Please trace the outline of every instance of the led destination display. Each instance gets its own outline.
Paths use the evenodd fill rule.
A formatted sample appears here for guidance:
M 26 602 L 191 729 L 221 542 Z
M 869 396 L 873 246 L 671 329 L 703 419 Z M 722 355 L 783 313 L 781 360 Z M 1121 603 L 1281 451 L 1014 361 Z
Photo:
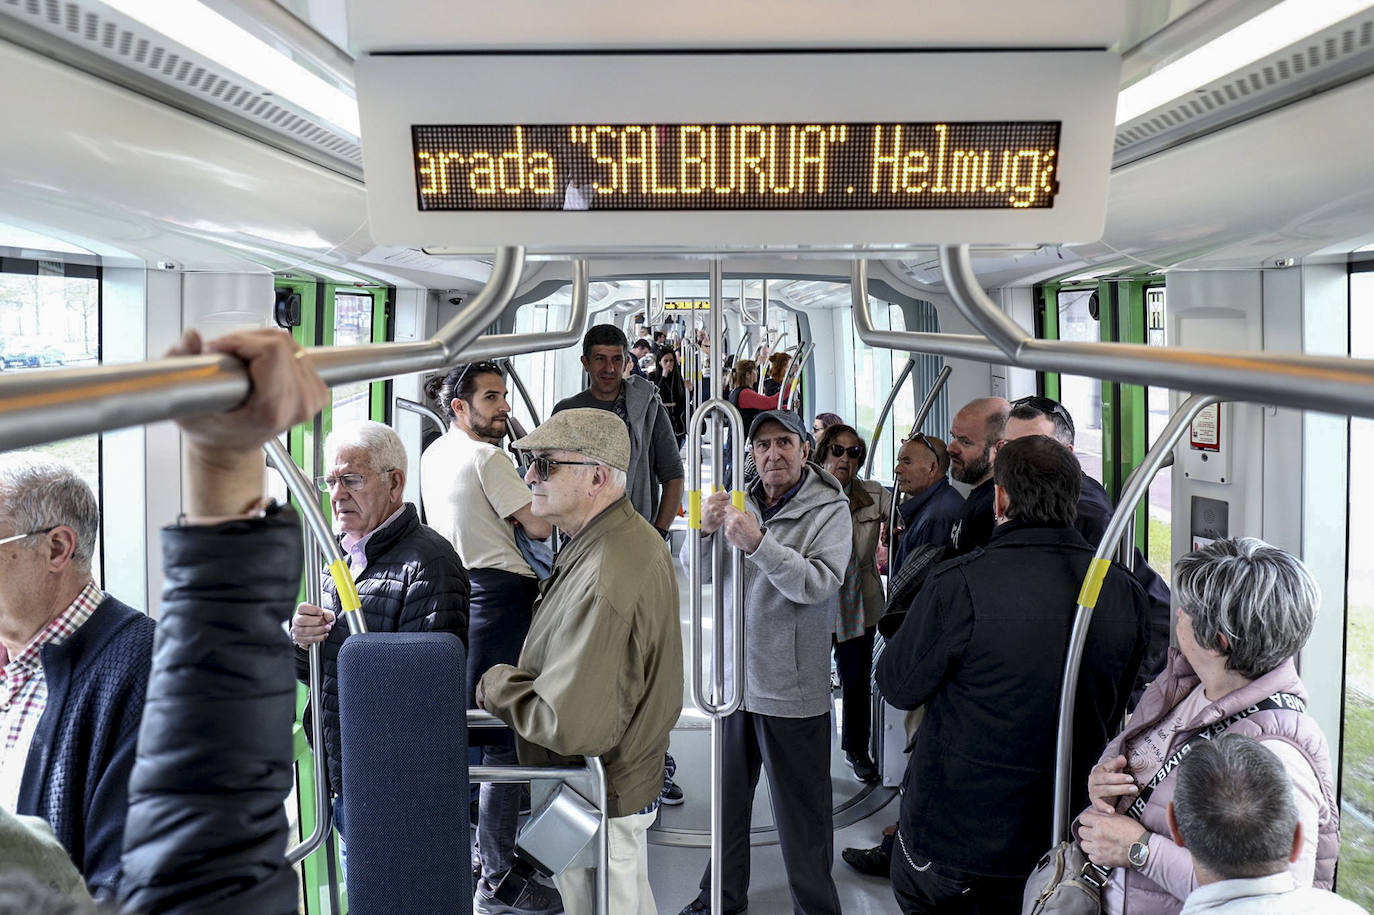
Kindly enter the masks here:
M 651 211 L 656 210 L 768 210 L 1051 209 L 1058 191 L 1057 168 L 1061 122 L 1028 122 L 425 125 L 412 127 L 417 206 L 420 211 L 555 210 Z

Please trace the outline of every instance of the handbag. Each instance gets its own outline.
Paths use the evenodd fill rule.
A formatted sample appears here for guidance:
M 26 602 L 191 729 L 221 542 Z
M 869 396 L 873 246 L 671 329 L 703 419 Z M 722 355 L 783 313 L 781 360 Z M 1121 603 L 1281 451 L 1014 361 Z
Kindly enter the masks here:
M 1101 912 L 1101 889 L 1107 882 L 1112 869 L 1098 866 L 1087 859 L 1075 838 L 1059 843 L 1040 859 L 1027 882 L 1023 898 L 1022 915 L 1096 915 Z M 1305 703 L 1293 694 L 1277 693 L 1199 731 L 1169 756 L 1152 779 L 1146 783 L 1124 814 L 1139 820 L 1155 788 L 1167 778 L 1195 746 L 1222 734 L 1232 725 L 1258 711 L 1284 709 L 1301 712 L 1305 710 Z

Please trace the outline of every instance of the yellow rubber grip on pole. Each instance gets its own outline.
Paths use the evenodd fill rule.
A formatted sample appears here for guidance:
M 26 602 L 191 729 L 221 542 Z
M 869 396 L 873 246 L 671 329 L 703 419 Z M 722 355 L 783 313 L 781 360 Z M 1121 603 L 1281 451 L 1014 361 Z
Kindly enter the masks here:
M 1111 560 L 1104 558 L 1093 559 L 1079 595 L 1078 604 L 1091 609 L 1095 608 L 1104 579 L 1111 565 Z
M 352 612 L 359 611 L 361 607 L 359 595 L 345 559 L 341 558 L 331 563 L 329 567 L 330 574 L 335 584 L 343 612 Z
M 741 512 L 745 511 L 746 501 L 746 495 L 744 491 L 738 490 L 732 490 L 732 505 Z
M 692 490 L 689 494 L 688 525 L 689 529 L 694 529 L 699 530 L 701 526 L 702 502 L 702 494 L 701 490 Z

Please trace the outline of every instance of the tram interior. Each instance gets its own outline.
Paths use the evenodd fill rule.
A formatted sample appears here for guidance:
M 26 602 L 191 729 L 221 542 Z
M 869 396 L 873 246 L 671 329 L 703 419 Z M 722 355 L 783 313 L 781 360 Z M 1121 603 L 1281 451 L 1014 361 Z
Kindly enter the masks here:
M 709 325 L 709 262 L 720 259 L 727 353 L 810 346 L 798 377 L 804 417 L 834 411 L 872 440 L 872 477 L 891 487 L 896 452 L 910 431 L 946 437 L 953 412 L 975 397 L 1043 394 L 1060 400 L 1077 420 L 1080 463 L 1115 496 L 1191 390 L 869 345 L 856 327 L 852 278 L 861 259 L 874 330 L 975 335 L 943 272 L 938 244 L 968 244 L 976 282 L 1023 332 L 1043 340 L 1250 353 L 1374 358 L 1374 38 L 1374 5 L 1292 0 L 1123 0 L 1073 36 L 1114 29 L 1097 47 L 1120 58 L 1101 229 L 1094 237 L 991 242 L 969 235 L 909 243 L 858 238 L 812 245 L 781 235 L 752 244 L 551 244 L 530 247 L 514 298 L 488 332 L 531 335 L 568 327 L 574 293 L 571 260 L 588 261 L 590 322 L 659 329 L 688 342 Z M 290 331 L 307 347 L 428 340 L 486 285 L 500 237 L 482 245 L 431 238 L 378 242 L 352 68 L 377 42 L 349 18 L 378 22 L 380 4 L 334 0 L 199 0 L 177 14 L 131 0 L 41 3 L 0 2 L 0 80 L 11 87 L 0 135 L 0 415 L 10 380 L 155 360 L 189 327 L 208 334 L 277 324 L 277 314 L 298 310 Z M 1212 440 L 1185 437 L 1136 510 L 1135 542 L 1167 582 L 1173 561 L 1212 537 L 1255 535 L 1302 558 L 1322 585 L 1323 609 L 1298 663 L 1338 765 L 1342 830 L 1337 893 L 1374 909 L 1374 539 L 1364 521 L 1374 509 L 1374 381 L 1338 403 L 1364 402 L 1363 412 L 1231 398 L 1218 407 Z M 164 421 L 29 445 L 75 464 L 99 495 L 103 519 L 94 573 L 104 589 L 157 616 L 162 576 L 157 529 L 179 514 L 182 480 L 177 427 Z M 693 896 L 709 842 L 709 724 L 684 685 L 684 715 L 671 740 L 687 804 L 663 811 L 651 835 L 650 862 L 659 910 L 675 911 Z M 579 28 L 559 14 L 529 25 L 526 50 L 748 48 L 767 27 L 765 9 L 717 37 L 658 2 L 593 35 L 614 4 L 588 3 Z M 838 858 L 840 848 L 874 846 L 895 816 L 900 757 L 875 787 L 856 781 L 835 741 L 836 874 L 846 912 L 894 911 L 887 881 L 856 874 Z M 320 472 L 322 436 L 344 419 L 372 418 L 395 426 L 416 466 L 430 421 L 395 404 L 423 400 L 423 376 L 414 373 L 338 385 L 324 414 L 290 435 L 289 448 L 308 476 Z M 530 397 L 512 397 L 513 414 L 527 430 L 585 384 L 577 345 L 510 357 Z M 931 0 L 918 4 L 952 48 L 978 47 L 976 16 L 1002 17 L 1000 36 L 1026 25 L 1028 47 L 1048 47 L 1075 3 L 1045 3 L 1046 26 L 1028 27 L 1033 12 L 986 0 L 957 15 Z M 752 910 L 785 911 L 790 903 L 766 792 L 756 798 Z M 813 25 L 785 21 L 770 48 L 870 47 L 914 39 L 818 16 Z M 322 112 L 274 88 L 261 69 L 226 50 L 238 42 L 306 74 L 347 103 Z M 346 911 L 329 851 L 301 862 L 302 913 Z M 473 5 L 463 4 L 478 47 L 522 46 Z M 287 809 L 303 836 L 312 822 L 309 750 Z M 954 370 L 920 429 L 912 423 L 941 367 Z M 204 17 L 221 30 L 220 49 L 183 30 Z M 878 414 L 910 357 L 915 365 L 884 418 Z M 1213 67 L 1190 79 L 1171 67 L 1199 56 Z M 1272 19 L 1280 33 L 1268 47 L 1255 30 Z M 657 43 L 643 36 L 672 27 L 682 33 Z M 419 473 L 411 474 L 406 499 L 419 502 Z M 685 572 L 678 567 L 687 643 Z M 876 707 L 877 731 L 893 726 Z

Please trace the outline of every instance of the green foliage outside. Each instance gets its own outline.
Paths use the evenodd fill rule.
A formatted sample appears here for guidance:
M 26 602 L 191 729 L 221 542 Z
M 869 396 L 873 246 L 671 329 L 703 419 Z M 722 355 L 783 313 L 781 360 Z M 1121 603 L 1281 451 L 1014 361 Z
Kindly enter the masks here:
M 1172 568 L 1171 563 L 1171 523 L 1153 518 L 1148 520 L 1148 561 L 1151 567 L 1163 578 L 1166 583 L 1171 583 Z
M 1341 847 L 1337 876 L 1337 893 L 1369 909 L 1374 909 L 1374 690 L 1374 608 L 1351 605 L 1347 630 L 1346 672 L 1347 679 L 1341 790 Z

